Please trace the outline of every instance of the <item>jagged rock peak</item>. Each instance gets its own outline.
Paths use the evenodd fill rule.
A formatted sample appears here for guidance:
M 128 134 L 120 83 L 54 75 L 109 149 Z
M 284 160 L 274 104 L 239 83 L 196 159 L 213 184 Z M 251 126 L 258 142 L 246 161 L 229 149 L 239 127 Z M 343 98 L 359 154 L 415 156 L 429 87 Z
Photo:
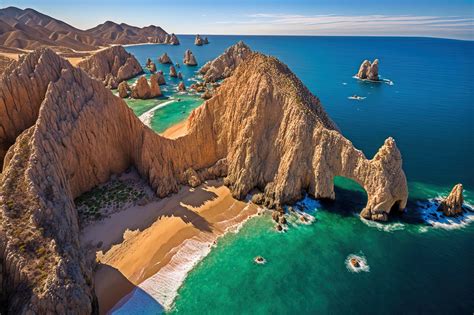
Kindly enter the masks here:
M 364 60 L 360 67 L 358 72 L 356 75 L 359 79 L 377 81 L 379 80 L 378 69 L 379 60 L 375 59 L 372 64 L 369 60 Z
M 204 43 L 202 38 L 198 33 L 195 38 L 194 44 L 197 46 L 202 46 Z
M 178 86 L 178 91 L 185 91 L 186 89 L 184 82 L 181 81 Z
M 159 57 L 158 61 L 162 64 L 172 64 L 172 62 L 170 58 L 167 54 L 166 51 L 164 54 Z
M 206 82 L 213 82 L 224 79 L 230 76 L 236 67 L 252 53 L 252 51 L 243 41 L 239 41 L 238 43 L 228 48 L 225 52 L 215 59 L 206 63 L 200 70 L 200 73 L 203 74 L 203 77 Z
M 196 58 L 195 57 L 193 53 L 189 50 L 190 49 L 186 50 L 184 56 L 183 63 L 189 66 L 196 66 L 197 64 Z
M 133 87 L 131 93 L 131 97 L 137 99 L 147 99 L 156 97 L 161 95 L 161 91 L 158 80 L 158 75 L 152 74 L 150 78 L 150 86 L 145 76 L 141 76 Z
M 170 66 L 170 74 L 169 72 L 170 77 L 177 77 L 177 73 L 175 68 L 172 64 L 172 66 Z
M 463 191 L 463 184 L 456 184 L 453 188 L 449 195 L 443 200 L 441 202 L 438 208 L 438 211 L 442 211 L 446 216 L 455 216 L 463 213 L 462 207 L 464 202 Z
M 133 55 L 129 53 L 121 46 L 117 45 L 101 50 L 90 57 L 78 63 L 78 67 L 82 68 L 85 71 L 91 76 L 103 82 L 108 88 L 117 88 L 118 84 L 123 81 L 134 77 L 143 72 L 143 70 L 138 61 Z
M 121 98 L 127 98 L 129 95 L 129 91 L 131 90 L 127 82 L 126 81 L 122 81 L 118 86 L 118 93 Z
M 164 43 L 166 44 L 173 45 L 180 45 L 179 39 L 177 37 L 173 32 L 170 36 L 170 34 L 166 34 Z

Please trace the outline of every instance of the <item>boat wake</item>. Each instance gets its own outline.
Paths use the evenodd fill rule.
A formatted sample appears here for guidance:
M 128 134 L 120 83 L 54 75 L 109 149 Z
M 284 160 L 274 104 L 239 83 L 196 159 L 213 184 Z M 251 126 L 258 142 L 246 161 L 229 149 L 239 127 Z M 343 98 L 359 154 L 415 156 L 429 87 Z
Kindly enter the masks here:
M 361 252 L 359 255 L 351 254 L 346 258 L 345 263 L 347 269 L 351 272 L 356 273 L 365 272 L 369 272 L 370 270 L 370 266 L 369 266 L 365 257 Z
M 449 230 L 456 229 L 464 228 L 474 221 L 474 207 L 471 205 L 465 202 L 463 206 L 463 214 L 455 217 L 449 217 L 445 216 L 441 211 L 437 211 L 439 205 L 442 199 L 441 197 L 437 197 L 428 200 L 424 202 L 417 202 L 417 209 L 420 213 L 422 219 L 430 226 L 434 228 L 440 228 Z M 425 230 L 422 230 L 423 233 Z
M 355 100 L 363 100 L 367 98 L 365 97 L 359 96 L 353 95 L 355 96 L 349 96 L 348 99 Z

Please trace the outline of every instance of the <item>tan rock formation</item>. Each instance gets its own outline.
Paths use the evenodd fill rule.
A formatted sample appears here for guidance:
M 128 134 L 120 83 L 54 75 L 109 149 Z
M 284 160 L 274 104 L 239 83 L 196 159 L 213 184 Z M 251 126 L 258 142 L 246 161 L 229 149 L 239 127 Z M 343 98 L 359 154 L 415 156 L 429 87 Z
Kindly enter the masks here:
M 122 81 L 118 86 L 118 89 L 119 97 L 123 98 L 127 98 L 129 95 L 129 91 L 131 90 L 127 82 L 126 81 Z
M 201 96 L 201 98 L 206 100 L 210 99 L 213 95 L 212 91 L 208 89 L 206 89 L 204 93 Z
M 166 52 L 161 56 L 159 57 L 158 61 L 162 64 L 172 64 L 172 62 L 170 58 L 167 54 Z
M 180 43 L 177 37 L 173 32 L 171 35 L 169 34 L 168 33 L 165 37 L 164 43 L 166 44 L 175 45 L 180 45 Z
M 153 62 L 151 62 L 149 66 L 149 69 L 151 73 L 155 73 L 157 71 L 156 64 Z
M 359 79 L 377 81 L 379 80 L 378 69 L 378 63 L 379 63 L 378 59 L 375 59 L 373 63 L 370 63 L 370 61 L 366 60 L 362 63 L 357 74 L 356 75 Z
M 159 75 L 157 74 L 152 74 L 150 77 L 150 90 L 151 96 L 152 98 L 160 96 L 162 96 L 162 94 L 160 86 Z
M 175 68 L 174 66 L 170 66 L 170 74 L 169 72 L 170 77 L 177 77 L 177 73 Z
M 151 64 L 152 62 L 151 58 L 147 58 L 146 65 L 147 69 Z
M 178 86 L 178 91 L 185 91 L 186 89 L 184 82 L 180 82 Z
M 150 82 L 151 86 L 149 85 L 147 80 L 145 76 L 141 76 L 137 81 L 131 92 L 131 97 L 137 99 L 147 99 L 156 97 L 162 95 L 158 80 L 159 76 L 157 74 L 153 74 L 150 78 Z
M 197 64 L 196 58 L 195 57 L 192 52 L 188 49 L 189 50 L 186 50 L 183 61 L 183 63 L 189 66 L 196 66 Z
M 199 72 L 203 75 L 205 82 L 213 82 L 229 77 L 237 66 L 246 58 L 253 52 L 251 50 L 244 42 L 240 41 L 238 43 L 230 47 L 222 54 L 217 58 L 213 60 L 208 62 L 201 68 Z
M 196 35 L 194 43 L 197 46 L 202 46 L 203 44 L 203 40 L 199 34 L 197 35 Z
M 166 83 L 165 78 L 162 72 L 161 71 L 156 74 L 157 76 L 157 80 L 159 85 L 165 85 Z
M 121 46 L 112 46 L 112 47 L 99 51 L 90 57 L 78 63 L 77 66 L 81 68 L 85 71 L 92 77 L 104 82 L 105 85 L 110 88 L 117 88 L 118 84 L 123 81 L 134 77 L 143 72 L 143 70 L 136 58 L 130 54 Z
M 453 188 L 448 197 L 442 200 L 438 208 L 438 211 L 442 211 L 446 216 L 455 216 L 463 213 L 462 207 L 464 202 L 463 193 L 463 184 L 456 184 Z
M 3 273 L 9 314 L 50 313 L 89 314 L 97 311 L 92 274 L 92 263 L 85 259 L 80 246 L 78 221 L 74 198 L 134 164 L 159 197 L 175 192 L 181 184 L 195 185 L 209 178 L 225 176 L 225 182 L 236 198 L 243 198 L 253 189 L 261 189 L 260 202 L 275 209 L 301 198 L 305 191 L 316 197 L 334 198 L 333 177 L 339 175 L 354 179 L 364 187 L 368 194 L 368 204 L 361 214 L 368 219 L 384 220 L 394 205 L 398 210 L 406 205 L 407 188 L 400 155 L 393 139 L 388 138 L 373 159 L 369 160 L 344 137 L 325 113 L 319 102 L 287 67 L 274 58 L 254 53 L 236 69 L 234 75 L 225 80 L 214 96 L 192 112 L 188 122 L 188 134 L 175 140 L 164 138 L 145 127 L 122 100 L 115 96 L 100 83 L 48 50 L 28 54 L 13 68 L 8 69 L 0 84 L 4 97 L 0 107 L 2 139 L 6 139 L 3 125 L 9 127 L 14 138 L 8 144 L 0 181 L 0 258 L 5 269 Z M 33 93 L 21 92 L 27 86 Z

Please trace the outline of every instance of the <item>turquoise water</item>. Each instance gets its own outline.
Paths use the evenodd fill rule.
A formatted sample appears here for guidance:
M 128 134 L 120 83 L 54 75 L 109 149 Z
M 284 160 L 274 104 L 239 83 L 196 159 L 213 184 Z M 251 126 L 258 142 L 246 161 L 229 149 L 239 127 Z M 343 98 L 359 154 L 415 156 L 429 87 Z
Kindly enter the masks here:
M 187 314 L 312 314 L 316 313 L 397 314 L 471 314 L 474 310 L 474 272 L 471 265 L 474 260 L 474 224 L 428 225 L 423 219 L 424 208 L 430 206 L 428 199 L 447 194 L 456 182 L 464 183 L 466 201 L 474 205 L 474 174 L 472 163 L 474 148 L 473 116 L 474 96 L 474 42 L 418 38 L 210 36 L 210 45 L 199 47 L 192 45 L 193 36 L 180 36 L 182 45 L 174 47 L 150 45 L 127 48 L 144 63 L 147 57 L 158 56 L 166 50 L 173 60 L 181 59 L 185 49 L 192 48 L 200 65 L 221 53 L 225 48 L 242 39 L 254 49 L 277 57 L 287 64 L 315 95 L 320 97 L 324 107 L 346 136 L 370 158 L 387 137 L 393 135 L 402 153 L 409 186 L 410 197 L 406 213 L 387 224 L 372 224 L 361 221 L 356 214 L 365 206 L 366 196 L 362 189 L 346 179 L 336 180 L 336 201 L 312 204 L 316 221 L 311 225 L 296 225 L 284 233 L 277 233 L 268 214 L 250 220 L 238 234 L 230 234 L 221 239 L 218 246 L 188 276 L 170 313 Z M 380 58 L 380 74 L 394 85 L 362 83 L 352 78 L 362 60 Z M 351 253 L 366 258 L 370 271 L 354 273 L 347 268 L 345 261 Z M 266 265 L 254 265 L 253 257 L 263 255 L 268 260 Z M 183 73 L 187 79 L 196 69 L 182 67 Z M 354 94 L 367 97 L 361 101 L 347 99 Z M 137 306 L 134 312 L 141 313 L 145 309 Z

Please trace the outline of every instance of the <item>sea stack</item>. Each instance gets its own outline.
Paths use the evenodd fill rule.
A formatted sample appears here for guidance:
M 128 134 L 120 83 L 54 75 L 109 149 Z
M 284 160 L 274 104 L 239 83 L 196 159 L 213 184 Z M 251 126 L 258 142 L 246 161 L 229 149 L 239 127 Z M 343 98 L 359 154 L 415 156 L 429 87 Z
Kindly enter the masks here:
M 101 81 L 109 88 L 116 89 L 119 83 L 123 81 L 134 77 L 143 72 L 143 70 L 136 58 L 125 50 L 122 46 L 112 46 L 112 47 L 99 51 L 90 57 L 79 62 L 77 66 L 86 72 L 92 77 Z
M 199 71 L 203 76 L 204 82 L 215 82 L 223 79 L 229 77 L 237 66 L 244 60 L 251 55 L 252 51 L 243 41 L 239 41 L 238 43 L 228 48 L 225 52 L 215 59 L 206 63 Z
M 158 84 L 161 85 L 165 85 L 166 83 L 163 73 L 161 71 L 156 73 L 157 77 Z
M 156 64 L 153 62 L 151 62 L 151 65 L 150 63 L 149 68 L 150 72 L 155 73 L 157 71 Z
M 203 44 L 203 40 L 199 34 L 197 35 L 196 35 L 194 43 L 197 46 L 202 46 Z
M 463 194 L 463 184 L 456 184 L 453 188 L 448 197 L 441 201 L 440 205 L 438 207 L 438 211 L 442 211 L 446 216 L 455 216 L 463 213 L 462 205 L 464 201 Z
M 158 61 L 162 64 L 172 64 L 172 62 L 170 58 L 167 54 L 166 52 L 161 56 L 159 57 Z
M 170 71 L 169 73 L 170 77 L 177 77 L 177 73 L 175 68 L 174 66 L 170 66 Z
M 209 44 L 208 38 L 206 36 L 203 40 L 203 44 Z
M 165 37 L 164 43 L 166 44 L 173 45 L 180 45 L 180 43 L 177 37 L 173 32 L 171 35 L 169 34 L 168 33 Z
M 186 89 L 184 82 L 181 81 L 178 86 L 178 91 L 185 91 Z
M 372 63 L 368 60 L 364 60 L 360 67 L 356 77 L 360 79 L 365 80 L 378 81 L 379 79 L 378 70 L 378 66 L 379 60 L 375 59 Z
M 156 97 L 161 95 L 161 91 L 158 84 L 156 75 L 152 75 L 151 78 L 151 88 L 145 76 L 141 76 L 137 81 L 135 86 L 132 88 L 131 97 L 137 99 L 147 99 Z
M 182 80 L 183 78 L 181 71 L 180 73 L 179 71 L 177 75 L 178 79 Z
M 118 89 L 119 97 L 123 98 L 127 98 L 129 95 L 130 88 L 127 82 L 126 81 L 122 81 L 118 86 Z
M 195 57 L 191 51 L 192 50 L 188 50 L 190 49 L 186 50 L 183 61 L 183 63 L 189 66 L 196 66 L 197 64 L 196 58 Z

